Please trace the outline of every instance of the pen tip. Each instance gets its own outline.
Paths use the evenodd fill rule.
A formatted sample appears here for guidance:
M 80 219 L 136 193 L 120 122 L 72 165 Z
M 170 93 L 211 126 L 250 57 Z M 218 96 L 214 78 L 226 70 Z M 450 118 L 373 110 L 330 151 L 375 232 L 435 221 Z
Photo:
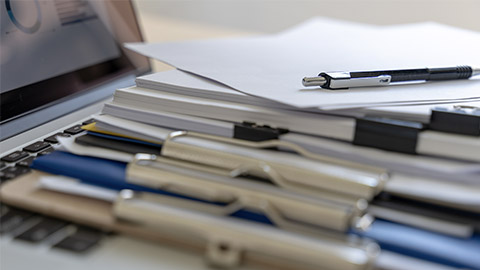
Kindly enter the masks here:
M 474 77 L 472 76 L 476 76 L 480 75 L 480 68 L 472 68 L 472 75 L 470 76 Z
M 315 77 L 304 77 L 302 80 L 302 84 L 307 87 L 310 86 L 321 86 L 325 85 L 326 81 L 327 80 L 323 77 L 319 76 Z

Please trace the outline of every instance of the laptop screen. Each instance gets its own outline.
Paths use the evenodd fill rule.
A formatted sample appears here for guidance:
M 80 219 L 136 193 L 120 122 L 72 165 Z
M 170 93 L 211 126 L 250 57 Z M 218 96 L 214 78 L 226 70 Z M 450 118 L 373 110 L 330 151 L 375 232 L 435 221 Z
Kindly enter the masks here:
M 1 24 L 0 41 L 1 45 L 0 64 L 0 81 L 1 123 L 4 123 L 89 90 L 101 84 L 127 74 L 144 72 L 149 69 L 148 59 L 124 50 L 121 45 L 125 42 L 141 41 L 141 36 L 132 5 L 129 1 L 47 0 L 5 0 L 0 2 Z

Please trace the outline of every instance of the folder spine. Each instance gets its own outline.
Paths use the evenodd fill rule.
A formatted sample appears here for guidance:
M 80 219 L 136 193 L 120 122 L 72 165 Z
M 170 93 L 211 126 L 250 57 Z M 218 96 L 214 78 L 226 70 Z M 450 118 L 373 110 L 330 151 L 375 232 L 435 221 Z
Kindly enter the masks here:
M 416 154 L 416 149 L 419 133 L 424 129 L 423 124 L 415 122 L 403 121 L 383 118 L 369 117 L 356 119 L 356 124 L 353 144 L 358 145 L 405 153 L 412 154 Z

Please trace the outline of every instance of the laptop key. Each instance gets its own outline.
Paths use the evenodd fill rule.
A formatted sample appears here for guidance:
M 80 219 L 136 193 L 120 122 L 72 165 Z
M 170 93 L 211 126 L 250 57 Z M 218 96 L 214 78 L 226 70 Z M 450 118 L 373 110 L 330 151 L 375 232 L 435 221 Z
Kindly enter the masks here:
M 17 239 L 23 240 L 31 242 L 39 242 L 43 240 L 54 233 L 62 228 L 68 224 L 64 221 L 48 217 L 44 217 L 41 221 L 32 227 L 15 237 Z
M 5 162 L 1 161 L 0 162 L 0 169 L 5 167 L 7 164 Z
M 18 176 L 26 173 L 30 171 L 30 169 L 28 168 L 23 167 L 19 166 L 15 166 L 11 167 L 8 167 L 0 171 L 0 182 L 10 180 Z
M 10 208 L 6 205 L 4 204 L 0 204 L 0 221 L 4 215 L 8 212 Z
M 7 212 L 3 214 L 0 220 L 0 234 L 9 232 L 15 229 L 21 225 L 22 223 L 31 217 L 34 216 L 34 213 L 23 210 L 11 208 L 9 208 Z
M 42 141 L 38 141 L 34 143 L 29 145 L 22 149 L 25 151 L 31 152 L 33 153 L 38 152 L 44 149 L 49 147 L 50 145 L 49 143 Z
M 15 175 L 7 172 L 3 172 L 5 171 L 3 170 L 1 171 L 0 172 L 0 184 L 3 184 L 3 182 L 10 180 L 16 177 Z
M 74 126 L 69 128 L 63 131 L 68 134 L 75 135 L 80 133 L 84 131 L 85 130 L 81 129 L 81 125 L 76 125 Z
M 9 168 L 13 168 L 15 167 L 10 167 L 5 169 L 1 171 L 0 172 L 0 183 L 2 183 L 6 181 L 10 180 L 16 177 L 18 175 L 14 174 L 16 173 L 10 172 Z
M 66 133 L 58 133 L 56 134 L 51 136 L 44 139 L 44 141 L 52 144 L 57 144 L 58 142 L 57 138 L 56 138 L 57 136 L 64 137 L 71 137 L 71 135 Z
M 55 151 L 56 150 L 52 147 L 50 147 L 38 153 L 37 156 L 41 156 L 49 154 Z
M 25 151 L 17 151 L 13 152 L 8 155 L 1 158 L 1 161 L 10 162 L 15 162 L 20 160 L 30 155 L 29 154 L 29 153 Z
M 79 227 L 77 231 L 73 234 L 65 238 L 53 246 L 56 248 L 60 248 L 66 250 L 77 252 L 84 252 L 96 245 L 101 239 L 104 233 L 100 231 L 84 227 Z
M 87 125 L 95 122 L 95 119 L 92 118 L 92 119 L 87 120 L 83 122 L 82 121 L 82 125 Z
M 31 156 L 16 163 L 16 166 L 25 167 L 30 167 L 33 162 L 33 160 L 36 158 L 32 156 Z

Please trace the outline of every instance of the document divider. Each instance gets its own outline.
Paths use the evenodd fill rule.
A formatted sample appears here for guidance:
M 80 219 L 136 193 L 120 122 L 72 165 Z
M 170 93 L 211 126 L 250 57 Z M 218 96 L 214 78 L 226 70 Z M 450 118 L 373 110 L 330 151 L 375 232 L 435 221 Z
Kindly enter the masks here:
M 444 156 L 448 152 L 450 157 L 474 161 L 479 161 L 479 155 L 473 155 L 468 151 L 461 151 L 465 147 L 470 148 L 471 151 L 477 151 L 480 147 L 479 140 L 474 137 L 480 135 L 480 110 L 472 110 L 472 112 L 468 112 L 464 109 L 451 111 L 441 110 L 432 110 L 430 125 L 424 125 L 417 122 L 403 121 L 377 117 L 366 117 L 357 119 L 356 122 L 353 144 L 371 147 L 403 153 L 414 154 L 422 154 Z M 445 151 L 444 147 L 449 147 L 450 151 Z M 437 144 L 442 147 L 434 147 Z
M 314 189 L 321 190 L 327 190 L 369 200 L 381 190 L 388 177 L 387 172 L 368 166 L 364 166 L 346 161 L 339 164 L 332 162 L 338 160 L 336 159 L 308 154 L 309 156 L 314 156 L 316 160 L 307 159 L 291 154 L 279 152 L 274 152 L 258 148 L 285 146 L 295 150 L 300 149 L 304 153 L 302 149 L 291 144 L 273 140 L 261 142 L 252 142 L 201 134 L 191 132 L 182 131 L 171 133 L 164 142 L 161 153 L 164 156 L 225 169 L 232 170 L 237 173 L 243 173 L 246 169 L 251 175 L 269 178 L 277 185 L 288 188 L 310 192 Z M 289 164 L 278 163 L 278 158 L 286 158 L 288 156 Z M 357 167 L 363 167 L 363 170 L 339 165 L 353 164 Z M 277 162 L 263 160 L 265 159 L 277 160 Z M 317 162 L 317 160 L 326 162 Z
M 416 149 L 419 132 L 423 129 L 423 125 L 420 123 L 395 120 L 383 118 L 364 117 L 356 120 L 356 125 L 353 144 L 372 147 L 404 153 L 417 154 Z
M 480 136 L 480 108 L 472 106 L 455 106 L 454 109 L 451 109 L 439 107 L 432 109 L 432 112 L 430 118 L 429 128 L 433 130 L 466 135 L 476 136 Z
M 247 257 L 251 254 L 281 261 L 285 260 L 296 263 L 296 268 L 336 269 L 355 270 L 372 268 L 379 251 L 374 243 L 347 243 L 332 239 L 324 239 L 308 237 L 289 233 L 281 230 L 262 225 L 224 217 L 220 218 L 203 213 L 198 213 L 184 209 L 175 208 L 165 205 L 145 201 L 135 197 L 134 193 L 128 190 L 123 190 L 114 205 L 113 211 L 118 218 L 134 222 L 149 227 L 169 231 L 182 232 L 183 237 L 202 239 L 206 244 L 206 258 L 213 265 L 219 267 L 232 267 L 240 265 L 243 257 Z
M 259 211 L 267 217 L 272 223 L 281 228 L 303 232 L 308 231 L 315 233 L 319 228 L 323 228 L 343 232 L 353 229 L 366 230 L 373 219 L 368 215 L 364 215 L 368 202 L 359 199 L 355 204 L 343 204 L 336 201 L 327 200 L 317 196 L 308 196 L 290 191 L 285 191 L 264 183 L 238 178 L 225 177 L 198 171 L 189 170 L 184 167 L 175 167 L 163 162 L 166 159 L 158 158 L 152 155 L 137 154 L 135 160 L 127 166 L 127 178 L 129 182 L 176 193 L 198 199 L 221 203 L 223 204 L 207 204 L 197 201 L 178 200 L 164 196 L 147 196 L 152 200 L 156 199 L 165 202 L 169 202 L 175 205 L 188 205 L 189 209 L 202 210 L 221 216 L 233 215 L 240 210 L 251 209 L 255 212 Z
M 234 132 L 233 138 L 252 141 L 278 140 L 280 134 L 281 135 L 289 132 L 288 129 L 278 128 L 273 128 L 267 125 L 258 125 L 253 122 L 247 122 L 245 121 L 241 124 L 234 124 Z

